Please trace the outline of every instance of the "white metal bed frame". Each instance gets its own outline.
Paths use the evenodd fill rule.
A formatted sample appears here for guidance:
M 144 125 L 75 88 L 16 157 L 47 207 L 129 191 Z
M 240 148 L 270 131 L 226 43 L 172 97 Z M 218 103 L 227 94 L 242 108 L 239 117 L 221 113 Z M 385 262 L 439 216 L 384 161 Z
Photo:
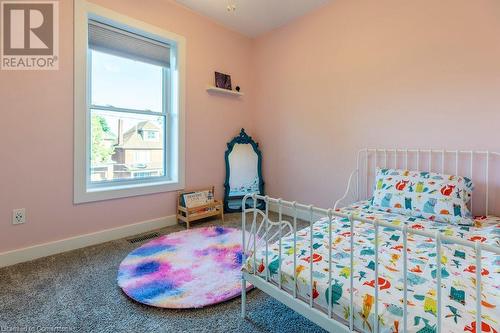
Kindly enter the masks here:
M 352 191 L 355 191 L 353 197 L 358 202 L 361 198 L 360 188 L 363 181 L 365 185 L 365 199 L 369 196 L 371 170 L 381 167 L 398 168 L 402 158 L 404 162 L 404 168 L 408 169 L 414 159 L 414 169 L 420 169 L 421 162 L 427 153 L 428 171 L 445 173 L 446 156 L 453 155 L 455 160 L 455 174 L 459 174 L 464 165 L 462 156 L 467 156 L 469 175 L 473 179 L 478 155 L 484 159 L 485 199 L 485 215 L 489 214 L 490 186 L 490 170 L 493 156 L 500 157 L 500 153 L 484 151 L 441 150 L 421 149 L 364 149 L 357 152 L 357 168 L 350 175 L 346 192 L 335 204 L 333 209 L 325 209 L 255 194 L 246 195 L 242 200 L 242 228 L 246 231 L 246 214 L 250 212 L 253 216 L 248 242 L 244 231 L 242 241 L 244 251 L 243 262 L 245 263 L 247 254 L 256 253 L 256 249 L 265 246 L 266 250 L 265 264 L 268 268 L 268 244 L 279 241 L 278 266 L 278 284 L 270 280 L 269 273 L 263 278 L 256 273 L 256 255 L 253 256 L 253 271 L 249 272 L 244 270 L 242 276 L 242 296 L 241 311 L 242 317 L 246 318 L 246 286 L 248 282 L 330 332 L 347 332 L 364 331 L 354 327 L 353 294 L 353 278 L 354 274 L 350 274 L 350 292 L 349 319 L 347 323 L 333 313 L 331 301 L 326 312 L 314 307 L 313 294 L 313 260 L 310 260 L 309 293 L 309 301 L 298 296 L 296 283 L 292 292 L 283 289 L 281 283 L 281 238 L 293 234 L 294 242 L 294 273 L 297 265 L 296 254 L 297 221 L 299 212 L 308 212 L 311 243 L 313 235 L 312 229 L 318 215 L 327 217 L 329 222 L 328 241 L 332 244 L 332 222 L 334 217 L 348 218 L 350 223 L 350 270 L 354 272 L 354 223 L 358 221 L 374 225 L 376 240 L 378 237 L 379 227 L 389 227 L 401 231 L 403 242 L 403 332 L 408 332 L 407 285 L 408 264 L 407 251 L 408 234 L 419 235 L 436 240 L 436 286 L 441 286 L 441 245 L 444 240 L 448 244 L 456 244 L 473 248 L 476 253 L 476 333 L 481 333 L 481 252 L 485 251 L 500 255 L 500 247 L 443 235 L 440 231 L 432 232 L 415 229 L 408 229 L 407 225 L 397 226 L 383 221 L 371 220 L 336 211 L 337 206 L 346 201 Z M 378 332 L 378 310 L 379 306 L 378 291 L 378 243 L 374 242 L 374 260 L 375 264 L 374 293 L 375 302 L 373 332 Z M 437 288 L 437 316 L 436 333 L 441 333 L 442 309 L 442 301 L 441 288 Z M 274 222 L 269 219 L 269 204 L 277 205 L 278 221 Z M 292 212 L 293 224 L 283 220 L 283 208 Z M 256 208 L 257 199 L 266 201 L 265 213 Z M 330 286 L 332 282 L 332 264 L 329 260 L 328 279 Z M 434 160 L 437 154 L 440 159 L 440 169 L 435 168 Z M 251 197 L 253 201 L 253 207 L 246 209 L 246 202 Z M 382 154 L 383 164 L 379 166 L 380 154 Z M 309 255 L 313 256 L 314 250 L 311 245 Z M 392 153 L 393 162 L 391 167 L 389 158 Z M 363 156 L 366 162 L 362 170 Z M 329 246 L 329 258 L 332 251 Z M 259 223 L 258 216 L 262 219 Z M 375 160 L 370 162 L 371 157 Z

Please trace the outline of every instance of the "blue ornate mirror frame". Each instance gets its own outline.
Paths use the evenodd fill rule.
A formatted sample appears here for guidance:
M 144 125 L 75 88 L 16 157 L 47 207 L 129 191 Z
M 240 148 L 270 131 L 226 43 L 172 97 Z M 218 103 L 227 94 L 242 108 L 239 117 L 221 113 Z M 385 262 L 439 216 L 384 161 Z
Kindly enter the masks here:
M 231 141 L 227 143 L 227 149 L 225 153 L 226 176 L 224 186 L 225 191 L 224 200 L 224 208 L 225 212 L 242 212 L 241 201 L 242 197 L 249 193 L 254 193 L 264 195 L 264 182 L 262 178 L 262 155 L 257 143 L 249 136 L 246 134 L 244 129 L 242 128 L 238 136 L 234 137 Z M 253 152 L 257 156 L 243 156 L 243 162 L 235 163 L 240 165 L 244 168 L 247 166 L 240 164 L 245 162 L 245 158 L 250 161 L 254 161 L 255 164 L 249 166 L 250 174 L 251 175 L 255 172 L 255 178 L 248 183 L 238 184 L 237 188 L 234 187 L 234 178 L 233 181 L 233 189 L 231 186 L 231 172 L 233 172 L 233 176 L 236 177 L 238 171 L 235 170 L 231 171 L 231 161 L 239 155 L 234 156 L 231 160 L 230 155 L 234 152 L 238 151 L 239 154 L 247 154 Z M 264 202 L 260 200 L 257 202 L 257 206 L 260 210 L 264 208 Z M 247 205 L 253 205 L 252 200 L 247 200 Z M 249 147 L 243 147 L 239 145 L 249 145 Z

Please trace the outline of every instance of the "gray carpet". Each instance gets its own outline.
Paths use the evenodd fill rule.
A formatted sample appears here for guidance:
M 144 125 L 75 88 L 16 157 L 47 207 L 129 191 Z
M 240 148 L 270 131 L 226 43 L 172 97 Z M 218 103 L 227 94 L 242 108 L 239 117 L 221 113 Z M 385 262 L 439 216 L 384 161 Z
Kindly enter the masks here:
M 248 319 L 240 319 L 240 297 L 223 303 L 201 309 L 187 310 L 174 310 L 154 308 L 137 303 L 128 298 L 116 284 L 117 269 L 126 254 L 143 243 L 132 244 L 123 239 L 0 269 L 0 332 L 196 332 L 324 332 L 322 329 L 257 289 L 250 291 L 247 296 Z M 240 227 L 241 214 L 227 214 L 225 226 Z M 174 226 L 159 230 L 161 234 L 182 230 L 183 226 Z M 220 224 L 221 220 L 213 219 L 209 221 L 192 225 L 193 227 Z

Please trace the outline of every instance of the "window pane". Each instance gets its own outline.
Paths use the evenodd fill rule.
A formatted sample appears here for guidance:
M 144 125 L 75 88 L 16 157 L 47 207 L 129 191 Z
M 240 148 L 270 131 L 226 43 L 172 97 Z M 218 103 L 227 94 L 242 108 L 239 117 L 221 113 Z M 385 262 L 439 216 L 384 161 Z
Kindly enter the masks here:
M 96 183 L 114 180 L 131 180 L 137 178 L 165 176 L 164 163 L 164 116 L 155 116 L 98 110 L 92 109 L 91 114 L 91 160 L 90 181 Z
M 163 67 L 142 62 L 109 54 L 91 50 L 91 57 L 92 61 L 91 68 L 91 100 L 93 105 L 106 106 L 112 106 L 120 108 L 143 110 L 148 110 L 156 112 L 162 112 L 163 86 Z

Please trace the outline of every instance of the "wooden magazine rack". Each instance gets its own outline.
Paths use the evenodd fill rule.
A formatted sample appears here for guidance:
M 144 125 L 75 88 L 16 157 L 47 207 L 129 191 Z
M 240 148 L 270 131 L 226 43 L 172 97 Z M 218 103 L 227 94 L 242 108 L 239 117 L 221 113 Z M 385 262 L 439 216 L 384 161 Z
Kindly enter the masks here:
M 190 223 L 194 221 L 214 216 L 220 215 L 223 224 L 224 220 L 223 203 L 219 200 L 215 200 L 215 191 L 213 186 L 211 188 L 207 188 L 191 191 L 178 191 L 177 208 L 177 219 L 185 223 L 187 228 L 190 229 Z M 212 198 L 209 202 L 205 202 L 199 205 L 190 206 L 189 204 L 184 201 L 185 195 L 200 193 L 204 193 L 209 192 Z

